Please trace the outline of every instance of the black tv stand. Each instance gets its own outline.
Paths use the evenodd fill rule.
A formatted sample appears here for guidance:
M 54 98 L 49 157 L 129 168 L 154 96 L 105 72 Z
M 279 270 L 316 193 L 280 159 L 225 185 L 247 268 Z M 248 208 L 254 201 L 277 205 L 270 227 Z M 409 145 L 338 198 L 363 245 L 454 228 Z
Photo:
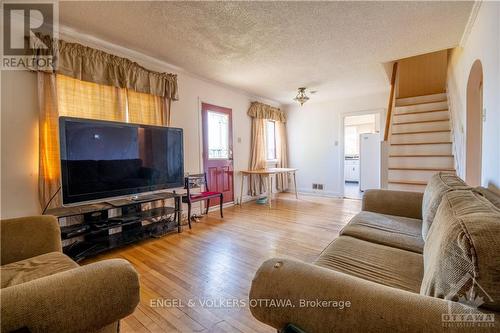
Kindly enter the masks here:
M 128 198 L 93 204 L 70 207 L 64 207 L 47 210 L 46 215 L 53 215 L 58 218 L 61 228 L 61 236 L 63 243 L 63 252 L 75 260 L 79 261 L 109 250 L 148 238 L 159 237 L 177 230 L 180 234 L 182 230 L 181 221 L 182 212 L 181 203 L 181 195 L 174 192 L 161 192 L 137 197 L 134 201 Z M 174 206 L 167 206 L 167 200 L 173 200 Z

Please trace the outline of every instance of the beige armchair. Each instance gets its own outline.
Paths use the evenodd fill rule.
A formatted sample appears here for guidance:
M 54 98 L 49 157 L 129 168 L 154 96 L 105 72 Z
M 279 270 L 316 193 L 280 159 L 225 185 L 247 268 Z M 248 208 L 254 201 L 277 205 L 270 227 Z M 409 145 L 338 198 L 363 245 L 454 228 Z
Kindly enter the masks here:
M 119 259 L 107 260 L 81 266 L 62 253 L 59 227 L 56 219 L 50 215 L 1 220 L 1 265 L 0 269 L 1 285 L 0 293 L 1 311 L 1 332 L 9 332 L 19 330 L 28 330 L 32 332 L 117 332 L 119 328 L 119 320 L 132 313 L 139 302 L 139 282 L 137 272 L 127 261 Z

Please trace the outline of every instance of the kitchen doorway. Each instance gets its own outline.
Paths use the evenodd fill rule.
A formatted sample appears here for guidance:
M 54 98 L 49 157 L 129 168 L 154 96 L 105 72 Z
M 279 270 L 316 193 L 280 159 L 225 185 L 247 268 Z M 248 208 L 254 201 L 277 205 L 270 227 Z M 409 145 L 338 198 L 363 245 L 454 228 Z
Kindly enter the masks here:
M 351 199 L 362 199 L 363 191 L 369 188 L 380 188 L 380 113 L 368 113 L 370 114 L 352 115 L 348 115 L 343 117 L 344 153 L 343 159 L 344 169 L 344 197 Z

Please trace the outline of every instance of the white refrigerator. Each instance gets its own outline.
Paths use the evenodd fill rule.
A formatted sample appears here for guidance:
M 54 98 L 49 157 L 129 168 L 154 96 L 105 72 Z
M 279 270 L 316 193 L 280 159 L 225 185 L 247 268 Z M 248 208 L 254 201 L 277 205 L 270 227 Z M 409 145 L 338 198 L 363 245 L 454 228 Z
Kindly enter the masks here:
M 380 133 L 366 133 L 364 134 L 360 134 L 360 155 L 360 190 L 364 191 L 368 189 L 376 189 L 380 188 L 380 160 L 381 150 Z

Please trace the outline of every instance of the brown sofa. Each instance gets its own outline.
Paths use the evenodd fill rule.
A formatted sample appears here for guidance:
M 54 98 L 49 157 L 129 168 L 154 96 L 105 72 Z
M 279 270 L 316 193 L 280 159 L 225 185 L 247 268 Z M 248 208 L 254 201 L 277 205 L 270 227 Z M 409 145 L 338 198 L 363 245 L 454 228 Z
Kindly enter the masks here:
M 289 324 L 309 333 L 334 332 L 500 332 L 500 197 L 485 189 L 472 189 L 457 177 L 450 174 L 439 173 L 433 176 L 424 193 L 383 190 L 370 190 L 365 193 L 361 212 L 348 223 L 334 241 L 326 247 L 314 263 L 307 263 L 285 258 L 274 258 L 264 262 L 255 275 L 250 292 L 252 314 L 259 320 L 281 331 L 288 331 Z
M 0 293 L 1 311 L 1 332 L 117 332 L 119 328 L 119 320 L 132 313 L 139 301 L 139 282 L 137 272 L 127 261 L 119 259 L 107 260 L 81 266 L 62 253 L 59 225 L 53 216 L 34 216 L 22 218 L 2 220 L 0 224 L 1 230 L 1 265 L 0 269 L 1 285 Z

